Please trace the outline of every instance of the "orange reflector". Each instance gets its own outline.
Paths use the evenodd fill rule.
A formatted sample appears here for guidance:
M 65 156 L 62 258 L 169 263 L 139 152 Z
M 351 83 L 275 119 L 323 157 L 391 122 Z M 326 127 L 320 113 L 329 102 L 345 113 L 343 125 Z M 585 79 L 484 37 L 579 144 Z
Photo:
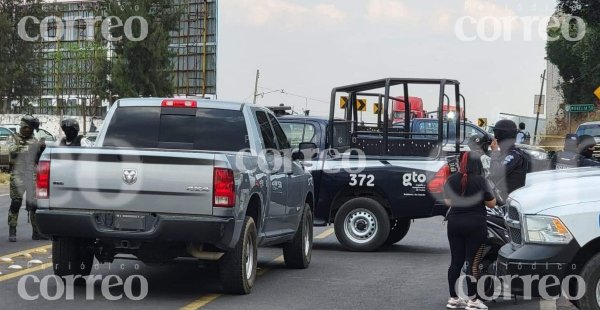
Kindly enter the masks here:
M 567 228 L 564 225 L 559 219 L 552 219 L 553 223 L 556 228 L 558 233 L 563 234 L 568 234 L 569 232 Z

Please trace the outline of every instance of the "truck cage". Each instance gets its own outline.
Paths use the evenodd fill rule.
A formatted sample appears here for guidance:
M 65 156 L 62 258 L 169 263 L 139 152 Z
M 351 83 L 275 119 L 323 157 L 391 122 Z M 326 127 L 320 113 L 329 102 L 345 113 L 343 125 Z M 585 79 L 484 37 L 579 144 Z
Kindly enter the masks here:
M 444 98 L 448 99 L 446 104 L 450 106 L 450 98 L 445 93 L 446 86 L 454 86 L 456 113 L 456 119 L 452 121 L 456 125 L 455 154 L 460 152 L 461 114 L 464 115 L 464 107 L 465 101 L 460 92 L 460 81 L 447 79 L 391 78 L 377 80 L 332 88 L 329 121 L 334 122 L 337 95 L 345 93 L 348 99 L 344 111 L 344 121 L 349 123 L 350 147 L 360 149 L 367 155 L 380 156 L 406 156 L 425 157 L 437 159 L 443 156 L 444 134 L 444 118 L 443 114 Z M 409 85 L 440 85 L 437 115 L 438 124 L 437 133 L 421 133 L 411 132 L 410 116 Z M 369 128 L 374 130 L 368 130 L 363 126 L 359 126 L 358 111 L 355 102 L 359 96 L 364 97 L 376 97 L 380 106 L 376 128 Z M 397 128 L 391 127 L 389 111 L 390 99 L 404 102 L 405 106 L 404 126 Z M 403 96 L 390 96 L 390 87 L 403 85 Z M 328 141 L 334 141 L 334 132 L 330 131 L 328 135 Z M 436 139 L 422 137 L 429 135 L 438 137 Z M 383 94 L 375 91 L 379 89 L 385 89 Z M 449 130 L 450 120 L 446 124 Z M 464 101 L 461 108 L 461 97 Z

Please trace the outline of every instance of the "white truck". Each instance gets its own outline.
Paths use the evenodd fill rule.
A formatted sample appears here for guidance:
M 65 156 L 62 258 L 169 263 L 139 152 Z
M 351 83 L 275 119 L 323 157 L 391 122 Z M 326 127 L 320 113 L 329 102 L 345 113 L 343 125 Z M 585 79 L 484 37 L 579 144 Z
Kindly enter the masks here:
M 526 186 L 510 194 L 505 218 L 511 242 L 500 249 L 498 260 L 498 274 L 501 279 L 513 278 L 510 284 L 513 294 L 546 298 L 560 294 L 568 298 L 581 309 L 600 309 L 600 192 L 597 187 L 600 182 L 600 169 L 593 167 L 581 168 L 540 172 L 528 175 Z

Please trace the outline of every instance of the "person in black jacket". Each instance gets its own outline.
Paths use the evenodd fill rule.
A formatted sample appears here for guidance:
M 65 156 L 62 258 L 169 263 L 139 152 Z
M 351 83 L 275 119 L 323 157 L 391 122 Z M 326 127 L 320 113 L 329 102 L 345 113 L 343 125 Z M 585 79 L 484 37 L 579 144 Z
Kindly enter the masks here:
M 479 153 L 473 152 L 467 152 L 462 155 L 459 172 L 453 174 L 448 179 L 444 189 L 444 198 L 446 205 L 450 207 L 447 216 L 448 225 L 447 230 L 451 253 L 451 262 L 448 271 L 448 280 L 450 295 L 447 305 L 449 309 L 487 309 L 484 303 L 476 298 L 477 282 L 480 276 L 480 266 L 487 236 L 486 207 L 493 209 L 496 205 L 496 201 L 483 175 L 483 168 Z M 461 285 L 460 276 L 462 268 L 466 261 L 467 265 L 467 275 L 473 278 L 467 279 L 468 295 L 468 301 L 463 300 L 457 293 L 457 286 Z
M 515 147 L 515 143 L 518 130 L 516 124 L 510 120 L 500 120 L 495 124 L 494 131 L 495 138 L 490 146 L 492 150 L 490 170 L 490 179 L 496 187 L 494 191 L 499 204 L 502 205 L 506 202 L 508 195 L 515 190 L 525 185 L 527 170 L 528 172 L 528 162 L 526 157 L 520 150 Z
M 597 160 L 593 155 L 596 146 L 596 142 L 594 137 L 589 135 L 582 135 L 578 137 L 578 146 L 577 148 L 580 155 L 579 164 L 578 166 L 581 167 L 600 166 L 600 161 Z
M 61 128 L 65 134 L 65 136 L 60 142 L 59 146 L 81 146 L 81 142 L 84 137 L 78 134 L 80 129 L 77 120 L 70 118 L 68 118 L 61 121 Z

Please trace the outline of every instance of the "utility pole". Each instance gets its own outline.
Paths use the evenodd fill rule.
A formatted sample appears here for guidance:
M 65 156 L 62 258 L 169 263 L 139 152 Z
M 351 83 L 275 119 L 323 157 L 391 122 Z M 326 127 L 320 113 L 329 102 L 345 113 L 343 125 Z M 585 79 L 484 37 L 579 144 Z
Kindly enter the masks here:
M 537 133 L 539 120 L 539 117 L 542 104 L 543 92 L 545 81 L 546 74 L 546 70 L 544 70 L 542 77 L 542 81 L 541 86 L 539 99 L 536 114 L 536 120 L 534 132 L 534 140 L 533 144 L 535 145 L 538 141 Z
M 257 92 L 259 76 L 260 76 L 258 68 L 256 74 L 255 86 L 253 100 L 253 104 L 256 104 Z

